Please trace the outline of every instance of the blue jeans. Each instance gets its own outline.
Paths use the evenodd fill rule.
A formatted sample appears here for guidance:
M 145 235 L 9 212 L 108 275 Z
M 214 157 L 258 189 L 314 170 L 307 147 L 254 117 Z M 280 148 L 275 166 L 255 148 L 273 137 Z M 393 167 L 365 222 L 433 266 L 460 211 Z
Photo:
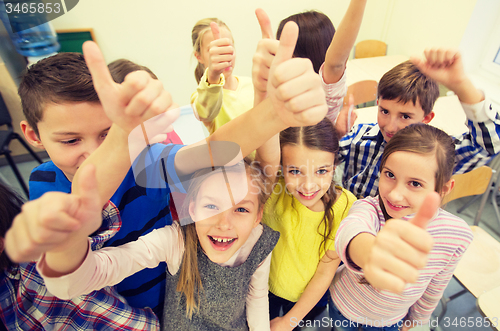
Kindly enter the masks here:
M 400 321 L 390 326 L 382 327 L 378 327 L 367 325 L 359 324 L 348 319 L 343 316 L 330 298 L 329 301 L 329 312 L 330 318 L 334 323 L 334 330 L 339 331 L 356 331 L 360 330 L 373 331 L 399 331 L 399 325 L 402 325 L 403 320 Z

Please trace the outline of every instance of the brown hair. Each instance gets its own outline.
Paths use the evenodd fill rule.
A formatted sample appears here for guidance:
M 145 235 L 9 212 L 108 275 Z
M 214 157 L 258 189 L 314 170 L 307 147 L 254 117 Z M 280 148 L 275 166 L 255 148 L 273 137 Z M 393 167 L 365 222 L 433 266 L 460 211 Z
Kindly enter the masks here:
M 337 132 L 330 120 L 325 119 L 313 126 L 297 127 L 290 127 L 280 133 L 280 146 L 282 151 L 285 145 L 303 145 L 311 149 L 324 151 L 332 153 L 335 157 L 335 163 L 337 163 L 337 157 L 339 149 L 339 140 Z M 325 212 L 322 221 L 318 227 L 318 232 L 323 238 L 320 247 L 319 254 L 321 255 L 322 251 L 326 254 L 326 241 L 332 234 L 334 227 L 334 215 L 332 207 L 337 199 L 337 194 L 335 185 L 333 182 L 328 190 L 321 198 L 324 205 Z M 322 233 L 319 231 L 321 224 L 324 224 L 324 232 Z
M 282 20 L 279 25 L 276 38 L 279 40 L 284 26 L 288 21 L 292 21 L 298 24 L 299 30 L 299 34 L 294 53 L 294 57 L 307 58 L 312 61 L 315 72 L 318 73 L 321 66 L 325 59 L 326 53 L 335 33 L 335 29 L 330 19 L 324 14 L 320 12 L 312 10 L 290 16 Z
M 420 154 L 426 154 L 435 155 L 438 167 L 435 177 L 435 191 L 440 194 L 444 186 L 452 177 L 455 160 L 455 145 L 453 140 L 448 134 L 437 128 L 423 123 L 416 123 L 406 127 L 395 134 L 387 144 L 384 150 L 381 160 L 381 169 L 383 168 L 389 156 L 393 153 L 399 151 L 405 151 Z
M 389 100 L 395 100 L 404 104 L 410 101 L 415 105 L 419 102 L 426 116 L 432 111 L 435 102 L 439 96 L 439 88 L 437 82 L 426 76 L 410 61 L 405 61 L 385 73 L 380 80 L 378 86 L 378 98 Z
M 85 62 L 83 55 L 79 53 L 60 53 L 41 60 L 27 69 L 22 76 L 18 92 L 20 96 L 24 115 L 28 123 L 32 128 L 38 137 L 39 135 L 37 124 L 42 120 L 44 109 L 48 103 L 81 102 L 100 102 L 93 85 L 92 78 Z
M 186 299 L 186 311 L 188 318 L 191 318 L 193 313 L 198 310 L 200 293 L 203 289 L 201 277 L 198 268 L 197 253 L 201 249 L 197 235 L 195 225 L 191 219 L 187 218 L 188 212 L 189 204 L 195 200 L 205 179 L 209 176 L 222 172 L 222 167 L 216 167 L 215 170 L 208 168 L 200 170 L 193 175 L 183 206 L 183 211 L 181 215 L 186 216 L 181 219 L 181 224 L 190 223 L 181 227 L 184 240 L 185 249 L 178 283 L 176 289 L 184 295 Z M 258 212 L 261 213 L 268 196 L 270 189 L 263 172 L 258 163 L 245 157 L 244 163 L 247 174 L 250 178 L 249 184 L 259 189 Z M 239 171 L 241 167 L 235 166 L 233 167 L 225 167 L 223 171 Z
M 12 222 L 16 215 L 20 213 L 23 202 L 22 198 L 14 191 L 8 187 L 0 183 L 0 236 L 3 240 L 7 231 L 11 226 Z M 13 264 L 8 257 L 4 251 L 0 251 L 0 271 L 5 270 Z
M 211 31 L 210 23 L 215 22 L 219 27 L 223 27 L 230 31 L 227 25 L 222 21 L 217 18 L 206 18 L 198 21 L 195 25 L 192 30 L 192 42 L 194 53 L 197 53 L 201 55 L 202 41 L 205 33 Z M 197 66 L 195 70 L 195 78 L 198 84 L 205 71 L 205 66 L 198 61 Z
M 108 68 L 114 81 L 120 84 L 124 81 L 126 76 L 130 73 L 136 71 L 142 70 L 148 72 L 152 78 L 158 80 L 158 78 L 148 67 L 137 64 L 129 60 L 125 59 L 119 59 L 112 62 L 108 65 Z

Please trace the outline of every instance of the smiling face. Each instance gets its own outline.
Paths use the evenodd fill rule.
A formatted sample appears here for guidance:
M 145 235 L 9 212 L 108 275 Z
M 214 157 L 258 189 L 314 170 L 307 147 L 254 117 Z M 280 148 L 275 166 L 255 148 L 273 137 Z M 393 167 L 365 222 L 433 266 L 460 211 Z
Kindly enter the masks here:
M 379 193 L 388 214 L 393 218 L 400 218 L 417 212 L 428 193 L 435 191 L 436 178 L 436 174 L 438 167 L 435 154 L 421 154 L 404 151 L 398 151 L 393 153 L 388 157 L 386 162 L 381 171 L 379 183 Z
M 226 172 L 231 194 L 229 192 L 225 177 L 221 172 L 211 175 L 204 180 L 194 201 L 189 204 L 189 214 L 194 222 L 200 246 L 211 261 L 217 263 L 223 263 L 229 260 L 241 246 L 245 243 L 253 229 L 259 224 L 262 214 L 259 210 L 259 188 L 249 184 L 250 179 L 245 172 Z
M 429 123 L 434 116 L 433 111 L 426 116 L 418 100 L 415 105 L 412 102 L 402 103 L 397 100 L 390 100 L 379 98 L 378 101 L 378 110 L 377 121 L 381 132 L 386 142 L 389 142 L 393 135 L 400 130 L 411 124 L 420 122 L 425 123 Z
M 297 200 L 312 211 L 324 211 L 324 205 L 321 199 L 331 186 L 333 178 L 335 157 L 333 153 L 308 148 L 303 145 L 285 145 L 282 149 L 282 161 L 285 183 L 288 190 Z
M 112 123 L 106 115 L 100 103 L 80 102 L 75 103 L 49 104 L 44 109 L 42 120 L 38 124 L 39 138 L 32 130 L 27 123 L 23 122 L 21 126 L 28 141 L 35 146 L 46 150 L 49 156 L 56 166 L 61 169 L 68 179 L 72 181 L 75 173 L 79 167 L 88 156 L 97 149 L 105 138 L 110 128 Z

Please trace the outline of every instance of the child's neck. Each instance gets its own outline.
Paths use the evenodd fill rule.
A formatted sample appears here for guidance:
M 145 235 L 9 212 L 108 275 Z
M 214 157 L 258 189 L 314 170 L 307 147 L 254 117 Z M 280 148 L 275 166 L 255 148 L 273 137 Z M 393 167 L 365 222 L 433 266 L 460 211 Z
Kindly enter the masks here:
M 231 74 L 230 76 L 226 77 L 225 76 L 225 80 L 224 89 L 231 90 L 235 91 L 238 87 L 238 80 Z

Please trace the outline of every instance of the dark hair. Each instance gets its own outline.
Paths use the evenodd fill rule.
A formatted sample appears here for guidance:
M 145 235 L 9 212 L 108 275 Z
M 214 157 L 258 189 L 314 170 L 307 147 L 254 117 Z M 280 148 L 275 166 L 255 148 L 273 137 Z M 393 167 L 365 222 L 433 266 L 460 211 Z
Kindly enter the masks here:
M 222 173 L 222 167 L 216 167 L 215 169 L 209 168 L 203 169 L 194 173 L 183 206 L 181 216 L 182 219 L 181 224 L 186 224 L 181 227 L 185 245 L 184 255 L 176 290 L 184 295 L 186 300 L 186 313 L 188 318 L 191 318 L 194 311 L 199 309 L 199 297 L 200 293 L 203 289 L 201 278 L 198 268 L 197 252 L 201 249 L 194 222 L 189 217 L 188 209 L 190 202 L 195 200 L 204 181 L 208 177 L 218 173 Z M 241 162 L 244 162 L 246 172 L 250 179 L 250 185 L 259 189 L 258 206 L 259 214 L 263 209 L 270 192 L 270 186 L 258 162 L 252 161 L 247 157 Z M 235 166 L 233 167 L 225 167 L 223 171 L 241 171 L 241 167 Z
M 299 30 L 299 34 L 294 53 L 294 57 L 307 58 L 312 61 L 315 72 L 318 73 L 321 66 L 325 59 L 326 53 L 335 33 L 335 29 L 330 19 L 325 14 L 312 10 L 292 15 L 282 20 L 279 25 L 276 38 L 279 40 L 284 26 L 288 21 L 292 21 L 298 24 Z
M 426 76 L 410 61 L 406 61 L 393 68 L 383 75 L 378 84 L 378 98 L 389 100 L 395 100 L 404 104 L 412 101 L 414 106 L 419 102 L 426 116 L 432 111 L 435 102 L 439 96 L 439 88 L 437 82 Z
M 297 146 L 302 145 L 310 149 L 325 151 L 332 153 L 335 157 L 335 164 L 338 160 L 337 156 L 339 149 L 339 140 L 337 132 L 331 121 L 325 118 L 315 125 L 302 127 L 291 127 L 286 129 L 280 133 L 280 146 L 282 151 L 284 146 L 289 145 Z M 332 184 L 328 190 L 321 198 L 324 205 L 325 212 L 322 221 L 318 227 L 318 232 L 323 238 L 320 247 L 319 254 L 321 255 L 322 251 L 326 253 L 326 241 L 332 234 L 334 227 L 334 215 L 332 207 L 337 199 L 337 194 L 335 185 L 332 181 Z M 324 223 L 324 233 L 320 232 L 320 225 Z
M 408 126 L 397 132 L 386 145 L 381 160 L 381 168 L 384 166 L 389 156 L 393 153 L 399 151 L 405 151 L 420 154 L 434 154 L 436 158 L 438 168 L 435 177 L 435 191 L 441 194 L 444 185 L 452 178 L 455 160 L 455 145 L 453 139 L 445 132 L 435 127 L 421 123 L 416 123 Z
M 137 64 L 129 60 L 125 59 L 118 59 L 108 64 L 108 68 L 114 81 L 120 84 L 124 81 L 126 76 L 130 73 L 136 71 L 142 70 L 148 72 L 152 78 L 158 80 L 158 78 L 148 67 Z
M 52 103 L 77 102 L 100 102 L 93 85 L 92 78 L 89 71 L 82 54 L 78 53 L 60 53 L 44 59 L 43 59 L 29 67 L 22 76 L 18 91 L 21 101 L 24 114 L 28 123 L 32 128 L 38 137 L 39 135 L 37 124 L 43 117 L 43 112 L 47 104 Z
M 21 212 L 21 208 L 23 203 L 23 200 L 20 195 L 8 187 L 0 183 L 0 236 L 3 240 L 7 231 L 10 227 L 15 216 Z M 2 249 L 0 256 L 0 272 L 6 269 L 13 264 Z

